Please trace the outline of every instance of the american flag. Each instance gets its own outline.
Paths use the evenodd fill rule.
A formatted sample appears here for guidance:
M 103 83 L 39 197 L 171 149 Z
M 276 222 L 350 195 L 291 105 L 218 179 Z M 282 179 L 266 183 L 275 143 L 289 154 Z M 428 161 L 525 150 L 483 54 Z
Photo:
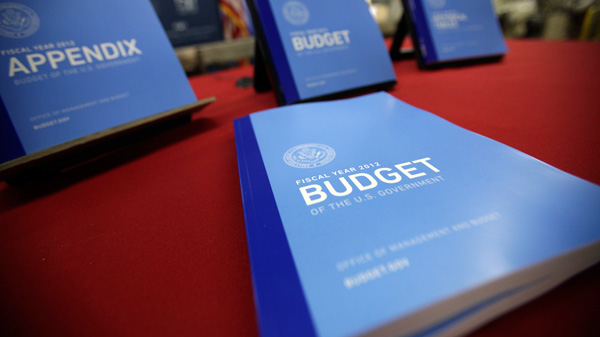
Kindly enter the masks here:
M 223 23 L 224 33 L 225 39 L 233 39 L 251 36 L 253 33 L 252 23 L 244 0 L 219 0 L 219 6 Z

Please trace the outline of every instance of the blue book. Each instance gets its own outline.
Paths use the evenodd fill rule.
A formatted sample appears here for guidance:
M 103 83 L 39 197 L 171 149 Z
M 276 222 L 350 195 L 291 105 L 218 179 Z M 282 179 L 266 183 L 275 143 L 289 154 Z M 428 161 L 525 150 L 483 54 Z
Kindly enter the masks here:
M 600 260 L 600 187 L 557 169 L 512 148 L 464 129 L 384 93 L 378 93 L 340 101 L 299 104 L 256 113 L 234 121 L 239 170 L 259 325 L 263 336 L 313 336 L 330 337 L 363 335 L 406 336 L 433 336 L 443 333 L 463 333 L 547 290 L 579 271 Z
M 149 1 L 141 0 L 124 1 L 110 0 L 100 2 L 88 0 L 34 1 L 15 0 L 8 3 L 0 3 L 0 70 L 0 126 L 1 130 L 0 169 L 14 166 L 14 160 L 33 157 L 38 158 L 49 152 L 54 153 L 82 143 L 85 137 L 98 138 L 131 123 L 151 120 L 177 108 L 195 106 L 197 99 Z
M 281 0 L 249 0 L 248 4 L 257 34 L 258 51 L 256 56 L 264 58 L 279 104 L 283 105 L 302 101 L 315 100 L 368 89 L 389 87 L 397 81 L 381 32 L 364 0 L 332 0 L 328 1 L 308 0 L 297 1 Z
M 507 49 L 501 28 L 491 0 L 476 1 L 458 0 L 402 0 L 410 18 L 414 45 L 421 66 L 425 67 L 449 62 L 488 59 L 498 59 L 506 53 Z
M 224 40 L 224 36 L 218 4 L 218 0 L 181 0 L 177 1 L 169 0 L 152 0 L 152 3 L 171 42 L 174 48 Z

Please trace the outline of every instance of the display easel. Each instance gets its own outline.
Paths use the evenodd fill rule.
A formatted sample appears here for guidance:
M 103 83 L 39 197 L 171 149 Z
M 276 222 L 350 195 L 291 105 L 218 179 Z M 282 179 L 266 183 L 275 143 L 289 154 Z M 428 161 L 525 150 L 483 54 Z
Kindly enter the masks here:
M 135 142 L 147 134 L 187 122 L 191 119 L 191 115 L 215 100 L 213 96 L 193 103 L 108 129 L 77 139 L 20 157 L 4 163 L 0 164 L 0 181 L 5 181 L 12 185 L 18 185 L 49 173 L 56 172 L 116 149 L 127 143 Z
M 392 44 L 390 48 L 390 56 L 393 61 L 415 58 L 415 54 L 414 41 L 413 44 L 413 48 L 409 49 L 402 49 L 402 45 L 406 38 L 411 32 L 409 20 L 408 15 L 404 12 L 401 17 L 397 25 L 396 31 L 394 35 Z
M 268 72 L 266 61 L 260 46 L 258 40 L 255 40 L 254 66 L 254 89 L 258 92 L 264 92 L 269 91 L 273 89 Z

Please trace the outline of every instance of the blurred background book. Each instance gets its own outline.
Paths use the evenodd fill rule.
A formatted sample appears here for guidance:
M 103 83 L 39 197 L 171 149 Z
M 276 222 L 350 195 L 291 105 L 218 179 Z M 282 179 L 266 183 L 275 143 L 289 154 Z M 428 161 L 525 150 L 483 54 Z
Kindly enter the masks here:
M 252 63 L 254 55 L 254 30 L 245 0 L 151 0 L 187 74 L 207 73 Z M 502 27 L 504 36 L 510 39 L 581 40 L 592 41 L 600 41 L 600 0 L 492 0 Z M 369 3 L 371 12 L 385 37 L 392 37 L 404 11 L 400 0 L 364 0 Z

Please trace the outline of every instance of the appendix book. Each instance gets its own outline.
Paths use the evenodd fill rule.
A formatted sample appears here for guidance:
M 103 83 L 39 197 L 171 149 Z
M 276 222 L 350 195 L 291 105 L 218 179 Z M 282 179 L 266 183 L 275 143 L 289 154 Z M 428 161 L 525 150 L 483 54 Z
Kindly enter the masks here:
M 396 83 L 396 76 L 380 30 L 369 10 L 368 4 L 363 0 L 330 0 L 326 1 L 314 0 L 251 0 L 247 2 L 257 31 L 258 55 L 263 57 L 277 98 L 280 105 L 329 97 L 343 93 L 390 86 Z
M 259 324 L 262 336 L 310 336 L 331 337 L 373 335 L 382 336 L 429 336 L 464 333 L 551 288 L 575 273 L 596 263 L 600 258 L 600 187 L 557 169 L 510 147 L 464 129 L 432 114 L 409 105 L 384 92 L 339 101 L 300 104 L 263 111 L 235 120 L 236 144 L 250 258 Z
M 145 0 L 119 1 L 115 0 L 97 1 L 86 0 L 34 1 L 12 0 L 8 2 L 0 1 L 0 96 L 0 123 L 1 131 L 0 164 L 49 149 L 134 122 L 153 118 L 168 111 L 197 104 L 196 97 L 150 2 Z

